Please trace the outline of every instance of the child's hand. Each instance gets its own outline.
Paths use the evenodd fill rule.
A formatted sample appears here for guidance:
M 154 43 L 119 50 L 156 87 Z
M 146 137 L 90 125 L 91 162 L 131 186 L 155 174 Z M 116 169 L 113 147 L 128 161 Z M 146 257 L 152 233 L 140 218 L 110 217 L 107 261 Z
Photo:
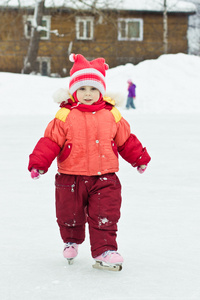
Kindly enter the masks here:
M 147 165 L 141 165 L 137 167 L 137 169 L 140 174 L 144 173 L 145 169 L 146 171 Z
M 38 170 L 34 168 L 32 168 L 31 173 L 31 178 L 34 179 L 39 179 L 41 173 L 42 174 L 45 172 L 42 170 Z

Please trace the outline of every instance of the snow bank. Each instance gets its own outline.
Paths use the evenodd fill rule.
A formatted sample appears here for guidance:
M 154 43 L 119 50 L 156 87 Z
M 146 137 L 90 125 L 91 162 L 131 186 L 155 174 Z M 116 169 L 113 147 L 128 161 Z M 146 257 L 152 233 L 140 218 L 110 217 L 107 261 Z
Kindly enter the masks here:
M 136 85 L 136 102 L 137 111 L 144 113 L 152 112 L 157 113 L 163 112 L 168 113 L 193 113 L 200 112 L 200 103 L 199 99 L 200 91 L 200 57 L 193 56 L 179 53 L 181 54 L 163 55 L 157 59 L 153 60 L 147 60 L 140 63 L 138 65 L 128 64 L 107 70 L 107 94 L 116 99 L 117 106 L 124 107 L 126 102 L 127 90 L 127 81 L 130 77 Z M 68 87 L 69 78 L 53 78 L 30 75 L 15 74 L 7 73 L 0 73 L 0 114 L 5 115 L 24 114 L 22 115 L 37 114 L 54 114 L 58 108 L 58 104 L 54 103 L 52 96 L 57 89 Z

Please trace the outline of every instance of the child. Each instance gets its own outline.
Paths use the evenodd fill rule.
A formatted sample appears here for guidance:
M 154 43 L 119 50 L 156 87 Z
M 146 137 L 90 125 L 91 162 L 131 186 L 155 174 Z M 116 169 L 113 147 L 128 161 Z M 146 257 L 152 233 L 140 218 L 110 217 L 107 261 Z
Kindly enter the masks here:
M 129 79 L 127 82 L 128 84 L 128 91 L 127 102 L 126 107 L 128 110 L 130 106 L 131 107 L 134 109 L 135 109 L 134 100 L 136 96 L 136 91 L 135 93 L 136 85 L 132 82 L 133 81 Z
M 66 94 L 66 99 L 61 103 L 61 107 L 54 118 L 47 127 L 43 137 L 39 141 L 30 157 L 28 168 L 32 178 L 38 178 L 40 174 L 46 173 L 53 160 L 57 157 L 58 171 L 55 182 L 56 190 L 56 214 L 61 236 L 65 244 L 63 254 L 68 260 L 75 258 L 78 253 L 78 246 L 85 240 L 85 223 L 88 222 L 89 226 L 90 240 L 92 256 L 96 261 L 105 263 L 113 266 L 123 264 L 123 258 L 117 251 L 116 235 L 117 231 L 117 223 L 120 217 L 121 195 L 121 187 L 119 179 L 115 173 L 118 169 L 118 153 L 142 174 L 150 160 L 150 156 L 135 135 L 130 133 L 130 126 L 115 107 L 113 100 L 104 96 L 106 88 L 105 79 L 105 71 L 109 68 L 102 57 L 89 62 L 80 54 L 70 54 L 70 60 L 75 63 L 70 71 L 70 79 L 69 86 L 70 98 Z

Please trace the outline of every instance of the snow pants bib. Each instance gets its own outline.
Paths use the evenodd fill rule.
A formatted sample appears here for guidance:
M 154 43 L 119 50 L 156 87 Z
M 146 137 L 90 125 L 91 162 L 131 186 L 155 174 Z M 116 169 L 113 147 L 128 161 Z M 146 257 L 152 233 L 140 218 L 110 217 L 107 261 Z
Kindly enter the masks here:
M 86 176 L 78 175 L 56 174 L 55 187 L 56 185 L 56 214 L 61 236 L 64 242 L 74 242 L 81 245 L 85 238 L 85 225 L 87 221 L 89 225 L 90 240 L 92 256 L 95 257 L 107 250 L 117 250 L 116 235 L 117 237 L 117 223 L 120 217 L 121 197 L 121 185 L 116 173 L 110 173 L 99 176 Z

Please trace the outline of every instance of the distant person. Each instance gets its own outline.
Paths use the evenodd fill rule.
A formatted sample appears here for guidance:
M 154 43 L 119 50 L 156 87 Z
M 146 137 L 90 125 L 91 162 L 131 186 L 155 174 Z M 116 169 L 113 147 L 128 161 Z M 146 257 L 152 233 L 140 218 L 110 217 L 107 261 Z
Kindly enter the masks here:
M 128 84 L 128 93 L 126 107 L 128 110 L 130 107 L 134 109 L 136 108 L 134 104 L 134 100 L 136 96 L 136 85 L 132 82 L 133 81 L 129 79 L 127 82 Z

